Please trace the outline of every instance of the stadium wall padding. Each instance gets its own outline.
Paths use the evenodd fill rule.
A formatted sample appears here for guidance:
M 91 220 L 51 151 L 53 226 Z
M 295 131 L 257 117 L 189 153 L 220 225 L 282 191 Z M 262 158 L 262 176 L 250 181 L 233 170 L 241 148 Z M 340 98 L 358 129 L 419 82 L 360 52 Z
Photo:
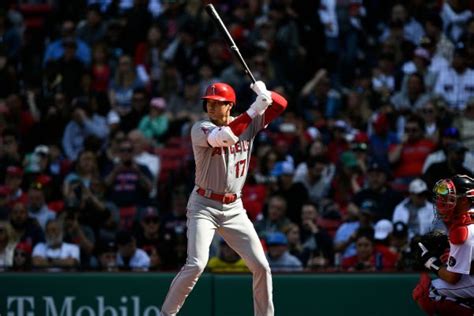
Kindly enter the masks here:
M 159 309 L 174 275 L 169 273 L 0 273 L 0 315 L 4 316 L 152 316 L 159 315 Z M 411 293 L 418 280 L 418 274 L 308 274 L 274 274 L 274 299 L 276 316 L 343 316 L 351 315 L 378 316 L 419 316 L 423 315 L 411 298 Z M 253 316 L 251 281 L 251 275 L 242 274 L 204 274 L 200 279 L 178 316 Z

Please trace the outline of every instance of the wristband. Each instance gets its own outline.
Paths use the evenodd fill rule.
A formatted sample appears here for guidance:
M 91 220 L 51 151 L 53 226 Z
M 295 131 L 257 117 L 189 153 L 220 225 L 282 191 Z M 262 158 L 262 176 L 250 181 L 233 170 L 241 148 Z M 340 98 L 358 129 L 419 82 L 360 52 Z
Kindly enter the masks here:
M 245 112 L 252 118 L 255 118 L 258 114 L 254 109 L 250 108 Z

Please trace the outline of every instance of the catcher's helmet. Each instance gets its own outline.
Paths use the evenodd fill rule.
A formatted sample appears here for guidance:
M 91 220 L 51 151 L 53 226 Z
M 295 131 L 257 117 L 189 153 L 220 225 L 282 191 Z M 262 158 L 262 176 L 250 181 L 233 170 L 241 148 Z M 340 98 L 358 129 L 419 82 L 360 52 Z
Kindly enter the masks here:
M 443 179 L 438 181 L 433 188 L 434 198 L 434 203 L 437 214 L 437 216 L 445 220 L 449 220 L 456 213 L 461 213 L 465 211 L 467 212 L 470 209 L 456 211 L 456 207 L 459 199 L 463 199 L 471 203 L 474 201 L 474 179 L 466 175 L 456 175 L 451 178 Z
M 214 83 L 207 87 L 205 94 L 205 95 L 200 98 L 204 100 L 204 110 L 206 111 L 205 101 L 209 100 L 226 101 L 235 104 L 236 102 L 236 95 L 234 89 L 229 85 L 225 83 Z

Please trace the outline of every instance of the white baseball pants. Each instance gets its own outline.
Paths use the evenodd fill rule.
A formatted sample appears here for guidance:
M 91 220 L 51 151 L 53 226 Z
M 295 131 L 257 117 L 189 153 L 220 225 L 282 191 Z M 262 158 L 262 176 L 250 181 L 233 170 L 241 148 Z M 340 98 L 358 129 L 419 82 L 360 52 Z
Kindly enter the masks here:
M 230 247 L 234 249 L 244 260 L 253 275 L 253 299 L 255 316 L 274 316 L 274 309 L 272 295 L 272 284 L 271 271 L 262 246 L 252 223 L 249 219 L 243 207 L 241 198 L 230 204 L 224 205 L 220 203 L 203 197 L 193 192 L 190 197 L 188 204 L 187 219 L 187 234 L 188 240 L 186 264 L 181 269 L 172 282 L 170 288 L 162 306 L 161 316 L 168 316 L 176 315 L 207 265 L 209 257 L 209 249 L 216 231 L 223 237 Z

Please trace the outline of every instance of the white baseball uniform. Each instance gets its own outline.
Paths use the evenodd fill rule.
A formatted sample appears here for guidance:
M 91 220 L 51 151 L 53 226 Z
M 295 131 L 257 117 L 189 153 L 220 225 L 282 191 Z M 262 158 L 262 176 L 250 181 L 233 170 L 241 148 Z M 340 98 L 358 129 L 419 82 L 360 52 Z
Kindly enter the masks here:
M 223 237 L 230 247 L 234 249 L 245 261 L 253 275 L 254 315 L 259 316 L 274 316 L 274 309 L 272 295 L 272 286 L 271 271 L 261 243 L 252 223 L 249 219 L 243 206 L 240 194 L 246 178 L 249 165 L 254 137 L 264 126 L 263 116 L 257 115 L 246 129 L 239 137 L 237 143 L 228 147 L 210 147 L 207 140 L 210 132 L 214 129 L 220 127 L 209 121 L 200 121 L 194 124 L 191 131 L 191 135 L 196 167 L 195 187 L 190 196 L 187 207 L 187 219 L 188 255 L 186 263 L 173 280 L 168 293 L 162 306 L 162 316 L 176 315 L 207 265 L 210 246 L 216 232 Z
M 450 241 L 450 249 L 449 258 L 447 264 L 447 270 L 451 272 L 462 274 L 461 279 L 455 284 L 450 284 L 438 278 L 432 281 L 432 286 L 430 290 L 430 298 L 437 300 L 445 299 L 454 301 L 472 308 L 474 307 L 474 276 L 470 275 L 471 265 L 474 260 L 474 224 L 471 224 L 467 226 L 468 228 L 468 237 L 464 243 L 459 245 L 453 244 Z

